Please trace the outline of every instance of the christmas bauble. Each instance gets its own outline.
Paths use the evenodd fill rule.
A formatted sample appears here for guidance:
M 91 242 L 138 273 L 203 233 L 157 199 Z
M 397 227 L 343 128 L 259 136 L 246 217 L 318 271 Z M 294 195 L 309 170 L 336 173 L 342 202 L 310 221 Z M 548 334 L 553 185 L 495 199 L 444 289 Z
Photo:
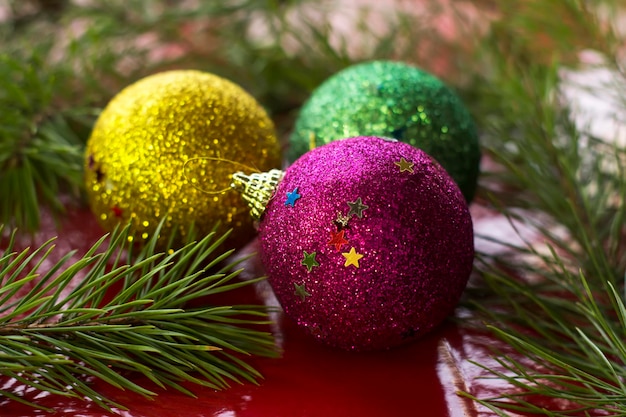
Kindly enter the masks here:
M 160 236 L 168 236 L 177 229 L 181 242 L 193 222 L 200 235 L 210 232 L 219 221 L 218 232 L 222 233 L 231 228 L 235 230 L 230 239 L 231 244 L 237 246 L 246 243 L 255 232 L 245 204 L 237 193 L 229 190 L 230 174 L 247 165 L 264 171 L 281 165 L 280 149 L 271 120 L 255 99 L 234 83 L 212 74 L 191 70 L 175 70 L 149 76 L 129 86 L 114 97 L 99 116 L 87 144 L 85 165 L 87 193 L 91 208 L 104 228 L 109 231 L 119 223 L 131 222 L 137 236 L 145 240 L 154 232 L 161 219 L 166 218 Z
M 402 142 L 374 137 L 358 137 L 333 142 L 310 151 L 293 163 L 284 173 L 260 220 L 259 235 L 261 258 L 271 285 L 286 314 L 321 341 L 329 345 L 350 350 L 369 350 L 389 348 L 419 337 L 434 328 L 454 309 L 465 287 L 472 268 L 474 252 L 472 223 L 466 202 L 457 185 L 440 165 L 423 151 Z
M 290 139 L 289 160 L 293 161 L 313 147 L 322 145 L 338 139 L 362 135 L 368 135 L 394 138 L 422 149 L 440 162 L 458 184 L 467 201 L 471 201 L 475 193 L 479 169 L 480 155 L 478 137 L 472 118 L 458 96 L 438 78 L 420 69 L 399 62 L 375 61 L 349 67 L 329 78 L 316 89 L 302 107 Z

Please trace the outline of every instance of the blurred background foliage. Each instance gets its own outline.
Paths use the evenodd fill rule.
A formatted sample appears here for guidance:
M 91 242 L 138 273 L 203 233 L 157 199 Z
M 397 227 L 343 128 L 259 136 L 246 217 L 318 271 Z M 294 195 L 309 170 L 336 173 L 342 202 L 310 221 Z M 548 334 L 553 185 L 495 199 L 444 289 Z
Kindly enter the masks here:
M 263 104 L 275 121 L 279 135 L 284 140 L 291 128 L 299 107 L 313 89 L 332 74 L 356 62 L 374 59 L 396 59 L 416 64 L 440 76 L 456 87 L 468 86 L 472 77 L 476 35 L 487 31 L 487 24 L 498 8 L 489 3 L 411 1 L 401 2 L 289 0 L 169 1 L 9 0 L 0 5 L 0 74 L 4 87 L 0 92 L 0 172 L 0 190 L 15 197 L 0 206 L 0 220 L 34 231 L 38 226 L 37 207 L 42 203 L 62 211 L 63 205 L 56 195 L 69 191 L 78 197 L 82 185 L 80 152 L 100 109 L 123 87 L 149 74 L 173 68 L 192 68 L 212 72 L 240 84 Z M 29 190 L 22 197 L 16 190 Z

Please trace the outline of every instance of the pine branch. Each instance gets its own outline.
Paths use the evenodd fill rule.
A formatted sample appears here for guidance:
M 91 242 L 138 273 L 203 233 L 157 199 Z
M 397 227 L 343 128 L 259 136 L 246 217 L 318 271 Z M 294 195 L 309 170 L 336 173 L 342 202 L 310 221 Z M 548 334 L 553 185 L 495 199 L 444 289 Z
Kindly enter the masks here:
M 576 276 L 562 271 L 571 281 L 564 283 L 561 276 L 554 282 L 563 290 L 557 294 L 538 293 L 534 286 L 523 283 L 514 283 L 508 275 L 491 276 L 486 281 L 489 287 L 496 292 L 503 305 L 509 305 L 512 311 L 521 313 L 517 319 L 511 321 L 511 315 L 506 309 L 496 313 L 485 306 L 482 311 L 492 324 L 490 328 L 494 334 L 523 355 L 523 362 L 513 355 L 498 354 L 497 359 L 501 370 L 481 366 L 492 375 L 509 383 L 514 389 L 510 389 L 495 397 L 477 399 L 480 403 L 513 411 L 559 416 L 578 415 L 584 411 L 594 415 L 621 415 L 626 412 L 626 388 L 624 384 L 626 357 L 626 345 L 624 341 L 625 308 L 622 298 L 611 284 L 609 293 L 594 294 L 583 274 Z M 533 404 L 533 399 L 561 399 L 561 403 L 553 403 L 551 410 Z M 557 404 L 562 408 L 556 409 Z
M 218 268 L 218 265 L 232 253 L 215 254 L 217 249 L 226 237 L 211 234 L 178 250 L 164 253 L 156 251 L 156 237 L 136 253 L 129 242 L 129 227 L 111 234 L 108 245 L 104 236 L 76 263 L 69 265 L 70 253 L 44 272 L 40 268 L 54 248 L 52 239 L 33 251 L 14 252 L 14 232 L 0 261 L 0 375 L 12 378 L 37 389 L 68 397 L 87 398 L 107 409 L 124 406 L 92 390 L 87 382 L 90 377 L 100 379 L 116 387 L 152 397 L 155 392 L 134 382 L 133 373 L 140 373 L 161 388 L 170 387 L 192 395 L 180 382 L 185 381 L 218 389 L 226 388 L 230 382 L 255 381 L 262 376 L 242 360 L 242 356 L 257 355 L 274 357 L 277 353 L 272 335 L 249 327 L 267 324 L 266 307 L 252 305 L 187 307 L 190 303 L 199 304 L 207 297 L 254 283 L 259 280 L 237 281 L 236 263 Z M 0 390 L 0 395 L 24 402 L 13 393 Z M 82 273 L 81 281 L 65 295 L 68 289 Z M 31 287 L 25 295 L 15 298 L 16 292 Z
M 502 256 L 483 256 L 477 266 L 483 280 L 483 288 L 470 292 L 471 304 L 488 323 L 490 332 L 515 350 L 515 355 L 494 352 L 498 367 L 481 366 L 491 376 L 509 383 L 510 388 L 491 398 L 480 398 L 462 392 L 501 416 L 516 412 L 558 416 L 581 415 L 624 415 L 626 400 L 625 372 L 626 350 L 623 281 L 625 243 L 623 221 L 626 214 L 624 164 L 626 153 L 619 146 L 597 138 L 574 123 L 572 112 L 561 94 L 561 69 L 575 63 L 572 46 L 593 47 L 606 54 L 616 51 L 616 36 L 603 26 L 591 4 L 563 0 L 558 2 L 530 2 L 528 10 L 499 25 L 497 35 L 485 42 L 483 51 L 489 59 L 491 72 L 479 82 L 477 115 L 484 130 L 484 143 L 489 156 L 499 167 L 485 175 L 485 197 L 511 219 L 537 231 L 542 239 L 519 247 L 509 246 L 509 254 Z M 541 55 L 534 54 L 532 40 L 524 36 L 547 36 L 555 47 L 549 60 L 541 61 Z M 583 22 L 580 38 L 573 22 Z M 568 16 L 546 22 L 546 16 Z M 512 3 L 502 4 L 506 12 Z

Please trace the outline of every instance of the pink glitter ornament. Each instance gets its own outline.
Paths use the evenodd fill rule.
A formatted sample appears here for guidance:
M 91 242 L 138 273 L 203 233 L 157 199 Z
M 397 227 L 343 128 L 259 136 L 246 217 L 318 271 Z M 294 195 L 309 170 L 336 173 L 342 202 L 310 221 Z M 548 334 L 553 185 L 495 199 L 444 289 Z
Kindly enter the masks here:
M 267 271 L 269 281 L 286 314 L 323 343 L 344 349 L 363 351 L 389 348 L 417 338 L 434 328 L 453 311 L 465 287 L 472 268 L 474 254 L 472 222 L 467 205 L 457 185 L 440 165 L 424 152 L 405 143 L 374 137 L 358 137 L 330 143 L 304 154 L 286 170 L 259 223 L 261 259 Z

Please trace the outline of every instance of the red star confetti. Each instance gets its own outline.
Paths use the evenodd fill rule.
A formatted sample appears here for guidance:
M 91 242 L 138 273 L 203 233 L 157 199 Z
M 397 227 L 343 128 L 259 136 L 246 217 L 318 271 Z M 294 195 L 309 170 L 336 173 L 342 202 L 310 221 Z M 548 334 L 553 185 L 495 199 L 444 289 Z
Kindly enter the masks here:
M 330 234 L 331 234 L 331 238 L 328 243 L 330 245 L 334 245 L 338 252 L 344 244 L 348 244 L 348 242 L 344 237 L 345 230 L 340 230 L 339 232 L 335 232 L 331 231 Z

